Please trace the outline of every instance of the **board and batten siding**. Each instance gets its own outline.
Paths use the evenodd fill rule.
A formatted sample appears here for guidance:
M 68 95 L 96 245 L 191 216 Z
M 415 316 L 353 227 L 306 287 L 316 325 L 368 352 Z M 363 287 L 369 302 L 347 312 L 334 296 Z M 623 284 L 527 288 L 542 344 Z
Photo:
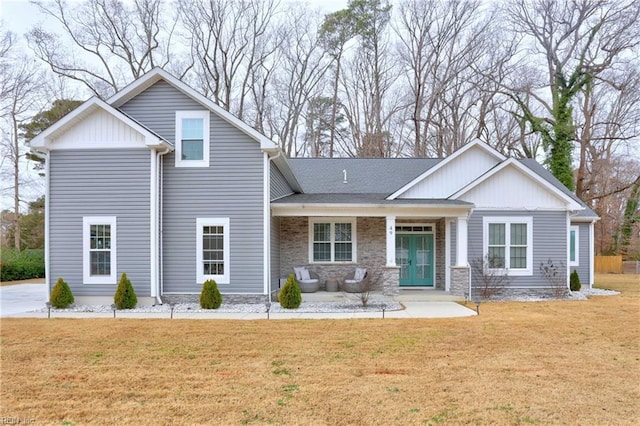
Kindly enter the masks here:
M 549 283 L 544 277 L 540 270 L 540 265 L 551 259 L 555 265 L 567 267 L 567 213 L 563 211 L 489 211 L 475 210 L 469 220 L 468 231 L 469 236 L 468 243 L 468 258 L 470 263 L 475 259 L 483 259 L 483 217 L 532 217 L 533 223 L 533 260 L 531 276 L 510 276 L 508 282 L 509 287 L 550 287 Z
M 293 194 L 293 191 L 286 180 L 284 176 L 275 164 L 272 161 L 270 164 L 270 195 L 271 201 Z
M 570 271 L 577 270 L 583 288 L 588 288 L 590 280 L 590 264 L 591 260 L 590 258 L 589 235 L 590 223 L 572 223 L 572 226 L 578 226 L 578 239 L 577 243 L 578 251 L 578 266 L 572 265 Z
M 210 112 L 210 168 L 176 168 L 174 152 L 163 156 L 162 241 L 162 269 L 163 293 L 184 294 L 200 293 L 201 287 L 196 278 L 196 218 L 230 218 L 230 284 L 219 284 L 220 292 L 231 294 L 264 294 L 264 233 L 263 184 L 264 156 L 257 142 L 215 114 Z M 164 81 L 160 81 L 124 104 L 121 109 L 135 119 L 175 144 L 175 111 L 205 110 L 206 108 Z
M 50 152 L 49 177 L 50 181 L 49 224 L 50 281 L 52 286 L 60 276 L 67 282 L 75 296 L 102 296 L 114 294 L 118 284 L 83 284 L 83 216 L 116 216 L 116 228 L 117 278 L 125 271 L 138 296 L 150 296 L 150 150 L 144 149 L 54 150 Z

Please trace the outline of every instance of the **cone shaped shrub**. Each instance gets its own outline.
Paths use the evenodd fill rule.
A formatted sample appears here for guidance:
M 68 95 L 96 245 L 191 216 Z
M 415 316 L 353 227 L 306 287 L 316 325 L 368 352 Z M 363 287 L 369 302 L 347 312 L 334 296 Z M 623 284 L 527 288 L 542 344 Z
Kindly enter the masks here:
M 52 291 L 50 298 L 50 302 L 52 307 L 62 309 L 66 308 L 74 302 L 74 297 L 68 285 L 62 278 L 58 278 L 58 279 Z
M 215 280 L 208 280 L 204 282 L 200 297 L 200 304 L 203 309 L 218 309 L 220 306 L 222 301 L 222 297 L 220 293 Z
M 300 288 L 293 275 L 294 274 L 290 274 L 284 285 L 281 289 L 279 294 L 279 298 L 280 304 L 283 308 L 290 309 L 294 309 L 299 307 L 302 301 L 301 292 Z
M 133 309 L 137 304 L 137 297 L 134 290 L 130 280 L 127 278 L 126 273 L 123 273 L 119 282 L 116 292 L 114 296 L 114 302 L 118 310 L 119 309 Z
M 573 291 L 580 291 L 581 287 L 581 284 L 579 276 L 577 272 L 577 270 L 573 270 L 573 271 L 570 276 L 570 290 Z

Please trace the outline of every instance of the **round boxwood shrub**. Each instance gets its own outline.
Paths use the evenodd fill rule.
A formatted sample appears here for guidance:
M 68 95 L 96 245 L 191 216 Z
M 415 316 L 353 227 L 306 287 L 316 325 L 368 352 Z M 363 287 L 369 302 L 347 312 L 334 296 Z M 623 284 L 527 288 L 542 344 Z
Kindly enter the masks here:
M 66 308 L 74 302 L 74 297 L 68 285 L 62 278 L 58 278 L 58 279 L 53 289 L 51 294 L 50 299 L 51 306 L 55 308 L 62 309 Z
M 114 296 L 114 302 L 118 310 L 119 309 L 133 309 L 137 304 L 137 297 L 131 282 L 127 277 L 126 273 L 123 273 L 119 282 L 116 292 Z
M 287 279 L 284 285 L 281 289 L 279 294 L 279 298 L 280 304 L 283 308 L 290 309 L 294 309 L 299 307 L 302 301 L 301 292 L 300 288 L 292 273 Z
M 215 280 L 208 280 L 204 282 L 200 297 L 200 304 L 203 309 L 217 309 L 221 306 L 222 298 L 221 293 L 220 293 Z
M 570 276 L 570 290 L 573 291 L 580 291 L 581 287 L 581 284 L 579 276 L 577 272 L 577 270 L 573 270 L 573 271 Z

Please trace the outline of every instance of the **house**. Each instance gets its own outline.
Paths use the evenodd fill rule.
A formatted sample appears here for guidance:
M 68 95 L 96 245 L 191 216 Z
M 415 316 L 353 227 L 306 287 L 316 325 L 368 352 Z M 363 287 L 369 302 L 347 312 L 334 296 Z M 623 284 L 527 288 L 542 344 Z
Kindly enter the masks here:
M 206 279 L 215 279 L 226 300 L 265 300 L 296 265 L 308 265 L 324 279 L 339 278 L 361 265 L 378 275 L 385 294 L 396 294 L 401 287 L 434 288 L 462 296 L 474 284 L 469 264 L 478 259 L 491 259 L 486 270 L 508 276 L 507 293 L 549 293 L 550 287 L 539 266 L 549 260 L 578 272 L 585 288 L 593 283 L 593 226 L 597 216 L 534 160 L 510 159 L 479 141 L 468 144 L 445 159 L 287 159 L 275 143 L 166 72 L 156 68 L 105 101 L 93 97 L 32 140 L 31 149 L 46 157 L 46 267 L 49 286 L 60 276 L 68 282 L 79 303 L 110 303 L 120 275 L 126 271 L 141 302 L 193 299 Z

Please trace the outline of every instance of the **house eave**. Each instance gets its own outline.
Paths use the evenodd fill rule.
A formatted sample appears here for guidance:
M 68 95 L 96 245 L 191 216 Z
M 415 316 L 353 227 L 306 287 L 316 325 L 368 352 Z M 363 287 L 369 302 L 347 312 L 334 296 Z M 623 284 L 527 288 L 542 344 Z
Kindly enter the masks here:
M 348 217 L 352 216 L 363 217 L 385 217 L 390 216 L 403 217 L 413 217 L 417 216 L 432 217 L 455 217 L 468 216 L 473 209 L 473 205 L 462 205 L 458 206 L 431 204 L 408 204 L 372 203 L 355 203 L 351 204 L 343 203 L 271 203 L 271 212 L 272 216 L 312 216 L 335 217 Z

